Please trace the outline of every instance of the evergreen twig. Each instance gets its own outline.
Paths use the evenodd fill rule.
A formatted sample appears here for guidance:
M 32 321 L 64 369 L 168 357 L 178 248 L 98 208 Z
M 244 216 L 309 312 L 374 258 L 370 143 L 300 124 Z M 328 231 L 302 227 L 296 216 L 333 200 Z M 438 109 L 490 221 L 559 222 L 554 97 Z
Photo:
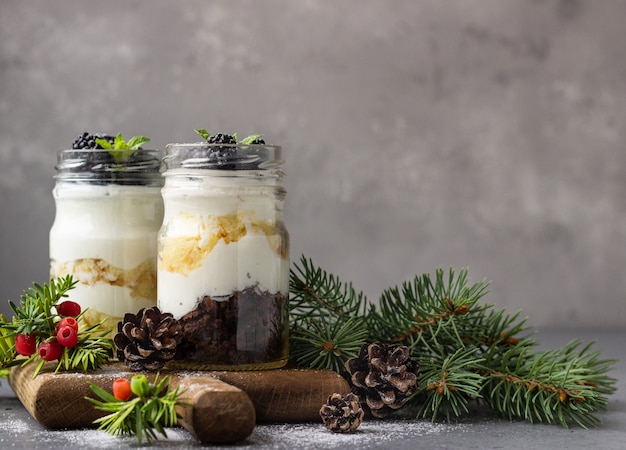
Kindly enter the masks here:
M 361 345 L 365 343 L 369 334 L 366 321 L 361 319 L 366 315 L 367 299 L 361 292 L 356 292 L 350 283 L 344 283 L 338 278 L 314 266 L 311 260 L 302 257 L 300 266 L 295 264 L 290 276 L 290 356 L 298 364 L 313 368 L 327 368 L 341 373 L 347 360 L 356 356 Z
M 484 280 L 470 285 L 467 268 L 457 274 L 451 269 L 446 273 L 438 268 L 433 279 L 427 274 L 417 276 L 410 282 L 384 290 L 377 305 L 368 304 L 365 297 L 356 293 L 351 284 L 344 283 L 303 257 L 291 272 L 292 353 L 299 364 L 330 369 L 342 373 L 347 355 L 355 353 L 360 344 L 376 341 L 405 344 L 421 368 L 418 391 L 406 400 L 406 404 L 420 407 L 418 416 L 435 420 L 442 416 L 449 420 L 468 412 L 468 401 L 481 401 L 505 417 L 524 419 L 531 422 L 557 423 L 564 426 L 575 424 L 584 427 L 594 426 L 600 421 L 594 414 L 606 406 L 607 396 L 615 391 L 615 379 L 609 376 L 614 360 L 600 358 L 600 353 L 575 341 L 559 349 L 543 352 L 536 351 L 537 342 L 532 336 L 534 332 L 519 312 L 511 314 L 479 302 L 488 291 L 489 283 Z
M 600 422 L 592 413 L 606 408 L 607 396 L 613 392 L 615 380 L 607 375 L 615 360 L 599 359 L 600 351 L 591 351 L 591 343 L 581 348 L 582 343 L 577 339 L 558 349 L 533 353 L 527 347 L 518 354 L 513 348 L 502 357 L 501 367 L 487 367 L 480 372 L 486 376 L 486 382 L 482 390 L 485 403 L 508 418 L 521 418 L 531 422 L 558 423 L 566 427 L 574 423 L 584 428 L 595 426 Z
M 99 424 L 99 429 L 104 430 L 110 434 L 120 436 L 130 436 L 135 435 L 140 446 L 145 435 L 148 444 L 159 438 L 158 434 L 167 437 L 165 427 L 171 427 L 177 425 L 178 415 L 175 408 L 182 406 L 190 406 L 180 396 L 184 393 L 177 388 L 170 390 L 170 380 L 169 375 L 160 379 L 158 373 L 153 382 L 149 383 L 144 375 L 135 375 L 131 383 L 135 397 L 126 401 L 120 400 L 110 393 L 92 383 L 88 383 L 89 387 L 100 399 L 85 397 L 85 399 L 94 404 L 96 409 L 111 413 L 98 419 L 94 423 Z
M 418 417 L 429 418 L 434 421 L 442 414 L 450 421 L 453 415 L 458 416 L 469 412 L 468 405 L 470 399 L 480 397 L 480 393 L 485 377 L 477 371 L 483 361 L 477 354 L 477 349 L 472 347 L 466 348 L 459 348 L 456 352 L 449 354 L 442 352 L 443 348 L 439 347 L 438 351 L 429 358 L 421 358 L 421 374 L 419 384 L 422 389 L 407 401 L 411 403 L 417 403 L 420 407 Z
M 66 276 L 54 279 L 42 285 L 36 283 L 24 292 L 18 305 L 9 300 L 9 304 L 14 314 L 10 322 L 2 318 L 0 322 L 0 370 L 19 365 L 24 366 L 31 363 L 36 363 L 33 377 L 38 376 L 47 361 L 40 358 L 37 351 L 28 357 L 20 357 L 15 350 L 15 338 L 19 333 L 36 336 L 37 344 L 49 339 L 55 339 L 56 333 L 56 325 L 62 317 L 55 312 L 55 306 L 64 298 L 68 297 L 68 292 L 75 287 L 78 282 L 71 274 Z M 113 356 L 114 346 L 112 339 L 106 337 L 106 333 L 97 333 L 101 323 L 87 329 L 79 329 L 77 344 L 71 348 L 63 348 L 63 352 L 57 363 L 55 371 L 79 369 L 86 371 L 95 369 L 106 363 Z M 75 319 L 79 320 L 84 314 L 86 310 L 80 313 Z M 0 375 L 7 376 L 9 370 L 4 370 Z M 10 349 L 3 349 L 9 343 Z
M 311 260 L 301 256 L 300 265 L 295 264 L 290 274 L 290 305 L 291 319 L 296 323 L 317 318 L 327 319 L 331 317 L 344 321 L 364 314 L 367 303 L 365 296 L 360 292 L 356 292 L 351 283 L 344 283 L 337 277 L 329 274 L 320 268 L 314 266 Z
M 331 323 L 311 321 L 299 328 L 292 328 L 291 335 L 291 356 L 298 365 L 314 368 L 325 368 L 340 373 L 344 370 L 345 360 L 357 357 L 360 347 L 367 340 L 368 330 L 360 324 L 357 319 L 349 319 L 344 322 L 336 321 Z
M 0 314 L 0 378 L 4 378 L 8 377 L 10 363 L 15 360 L 17 354 L 14 343 L 14 335 L 4 327 L 8 323 L 3 314 Z

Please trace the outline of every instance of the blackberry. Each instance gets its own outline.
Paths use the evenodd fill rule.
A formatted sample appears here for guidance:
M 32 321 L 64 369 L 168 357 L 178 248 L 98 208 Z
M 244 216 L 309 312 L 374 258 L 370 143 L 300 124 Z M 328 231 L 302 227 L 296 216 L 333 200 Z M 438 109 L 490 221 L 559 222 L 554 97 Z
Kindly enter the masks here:
M 218 134 L 212 135 L 210 136 L 207 142 L 210 144 L 235 144 L 237 143 L 235 139 L 232 135 L 220 133 L 216 133 Z
M 103 149 L 98 143 L 97 145 L 96 139 L 103 139 L 109 142 L 113 145 L 115 137 L 113 136 L 102 134 L 90 134 L 87 132 L 85 132 L 80 135 L 76 137 L 72 144 L 72 149 Z
M 212 168 L 223 170 L 254 170 L 258 169 L 258 156 L 255 156 L 256 149 L 246 149 L 239 153 L 239 144 L 246 146 L 265 145 L 265 141 L 262 139 L 260 134 L 251 135 L 239 143 L 235 133 L 234 134 L 218 133 L 211 135 L 206 129 L 198 129 L 194 130 L 210 145 L 191 149 L 187 155 L 189 159 L 205 160 L 208 165 Z M 195 164 L 192 160 L 190 163 Z
M 208 155 L 209 159 L 214 161 L 223 169 L 227 169 L 231 170 L 236 167 L 229 163 L 236 154 L 236 148 L 228 145 L 218 145 L 220 146 L 215 146 L 210 149 Z M 236 139 L 231 135 L 222 133 L 218 133 L 214 135 L 211 135 L 207 141 L 210 144 L 237 144 Z

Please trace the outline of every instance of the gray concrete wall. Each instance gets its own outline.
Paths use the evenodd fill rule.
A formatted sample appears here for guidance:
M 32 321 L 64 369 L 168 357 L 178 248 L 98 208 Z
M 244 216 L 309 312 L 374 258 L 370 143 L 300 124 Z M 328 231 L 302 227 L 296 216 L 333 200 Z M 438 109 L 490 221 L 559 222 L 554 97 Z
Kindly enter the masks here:
M 626 323 L 626 147 L 626 1 L 611 0 L 557 0 L 231 1 L 138 1 L 0 0 L 0 308 L 7 312 L 6 299 L 16 299 L 33 281 L 46 282 L 48 233 L 55 212 L 51 192 L 56 150 L 69 146 L 76 135 L 86 130 L 150 136 L 155 147 L 195 139 L 194 128 L 240 133 L 260 132 L 286 149 L 287 191 L 286 218 L 292 239 L 292 260 L 303 254 L 361 289 L 375 302 L 382 289 L 438 267 L 469 267 L 471 279 L 492 279 L 492 290 L 484 301 L 516 311 L 522 309 L 532 325 L 625 327 Z

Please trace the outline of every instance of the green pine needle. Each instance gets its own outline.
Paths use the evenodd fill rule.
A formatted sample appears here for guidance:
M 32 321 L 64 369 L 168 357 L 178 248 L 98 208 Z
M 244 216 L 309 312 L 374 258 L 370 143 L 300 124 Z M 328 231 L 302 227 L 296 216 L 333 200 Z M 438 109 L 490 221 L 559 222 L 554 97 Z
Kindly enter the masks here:
M 311 261 L 302 257 L 300 266 L 296 265 L 290 276 L 290 356 L 300 365 L 315 368 L 324 368 L 340 372 L 344 371 L 344 365 L 347 360 L 357 356 L 359 349 L 367 340 L 369 333 L 365 319 L 366 297 L 361 293 L 357 293 L 349 283 L 344 283 L 336 277 L 327 275 L 324 271 L 314 266 Z
M 479 301 L 487 294 L 489 283 L 483 280 L 471 285 L 466 268 L 458 273 L 437 269 L 434 279 L 428 274 L 416 276 L 412 281 L 384 290 L 377 305 L 367 303 L 367 299 L 348 283 L 314 265 L 311 260 L 302 257 L 299 265 L 295 263 L 290 276 L 292 353 L 299 365 L 330 369 L 343 374 L 346 354 L 356 355 L 362 343 L 378 341 L 406 345 L 421 368 L 418 390 L 405 404 L 419 407 L 418 417 L 449 420 L 467 413 L 470 400 L 483 402 L 505 417 L 523 419 L 530 422 L 555 423 L 565 426 L 575 424 L 585 428 L 596 425 L 599 421 L 595 414 L 606 407 L 607 396 L 614 392 L 615 380 L 609 376 L 615 361 L 600 358 L 600 353 L 576 341 L 556 350 L 538 352 L 533 330 L 519 312 L 511 314 Z
M 468 269 L 462 269 L 456 278 L 453 268 L 449 270 L 447 278 L 443 269 L 437 269 L 434 284 L 429 274 L 417 276 L 410 282 L 404 282 L 401 287 L 393 287 L 383 291 L 379 304 L 370 317 L 371 326 L 378 340 L 402 342 L 411 347 L 421 340 L 436 340 L 457 343 L 463 340 L 458 318 L 465 316 L 475 307 L 475 313 L 482 314 L 487 307 L 476 304 L 486 294 L 489 284 L 484 280 L 473 285 L 468 285 Z
M 531 422 L 558 423 L 565 427 L 576 424 L 584 428 L 596 426 L 600 421 L 592 413 L 606 408 L 607 396 L 615 391 L 615 379 L 607 375 L 615 360 L 600 359 L 600 352 L 591 350 L 591 344 L 584 346 L 577 339 L 561 348 L 532 354 L 528 348 L 518 353 L 513 349 L 503 356 L 501 368 L 488 368 L 481 372 L 488 378 L 483 389 L 485 403 L 508 418 L 521 418 Z
M 291 319 L 296 325 L 302 320 L 320 319 L 325 320 L 331 317 L 344 321 L 354 317 L 359 317 L 365 315 L 367 304 L 366 297 L 360 292 L 356 292 L 351 283 L 344 283 L 337 276 L 327 274 L 323 269 L 314 266 L 312 262 L 303 256 L 300 261 L 300 265 L 295 264 L 290 276 L 290 299 Z
M 483 360 L 476 356 L 477 348 L 459 348 L 454 354 L 447 354 L 441 347 L 428 357 L 423 357 L 419 360 L 421 371 L 419 385 L 422 389 L 407 401 L 421 405 L 418 417 L 429 418 L 433 421 L 437 420 L 442 414 L 449 422 L 453 416 L 458 416 L 469 412 L 468 406 L 469 400 L 480 397 L 480 392 L 485 377 L 478 372 Z
M 68 296 L 67 292 L 74 288 L 78 281 L 73 278 L 71 274 L 67 276 L 51 280 L 49 284 L 46 283 L 42 285 L 35 283 L 21 295 L 21 300 L 18 306 L 9 300 L 9 306 L 13 310 L 14 316 L 11 324 L 2 324 L 5 329 L 12 330 L 15 335 L 20 333 L 29 334 L 51 334 L 55 327 L 54 316 L 51 312 L 53 306 L 63 298 Z
M 291 332 L 291 356 L 299 365 L 317 369 L 324 368 L 340 373 L 344 370 L 345 363 L 348 359 L 356 357 L 361 346 L 366 342 L 368 331 L 357 319 L 350 319 L 344 322 L 338 321 L 333 323 L 312 321 L 305 324 L 306 328 L 293 328 Z
M 99 429 L 115 436 L 136 436 L 138 444 L 141 445 L 144 437 L 149 444 L 158 439 L 159 435 L 167 439 L 166 427 L 172 427 L 176 425 L 179 417 L 176 411 L 177 407 L 190 406 L 181 398 L 185 391 L 180 391 L 178 387 L 170 390 L 170 378 L 167 376 L 159 380 L 159 374 L 157 374 L 153 382 L 149 384 L 146 392 L 126 401 L 119 400 L 110 393 L 92 383 L 88 383 L 90 388 L 100 399 L 85 397 L 96 409 L 111 413 L 94 421 L 95 424 L 99 424 Z
M 7 321 L 4 315 L 0 313 L 0 378 L 7 378 L 9 372 L 8 365 L 15 360 L 17 354 L 14 343 L 15 339 L 15 335 L 13 333 L 6 329 Z
M 35 363 L 33 377 L 37 376 L 45 366 L 45 361 L 39 357 L 38 351 L 28 357 L 20 357 L 15 350 L 14 340 L 16 335 L 21 333 L 34 335 L 37 340 L 37 344 L 56 335 L 56 325 L 61 318 L 55 311 L 55 305 L 68 296 L 68 292 L 75 287 L 78 282 L 71 274 L 61 278 L 51 279 L 49 283 L 41 285 L 36 283 L 22 294 L 19 304 L 9 301 L 10 306 L 14 314 L 11 323 L 2 317 L 0 321 L 0 370 L 19 365 L 24 366 Z M 114 346 L 112 339 L 105 337 L 106 333 L 98 332 L 99 324 L 88 329 L 79 331 L 77 345 L 72 348 L 64 348 L 63 353 L 57 364 L 55 371 L 80 369 L 85 372 L 102 366 L 113 356 Z M 80 320 L 86 309 L 75 319 Z
M 110 332 L 106 331 L 97 336 L 94 336 L 99 324 L 79 334 L 80 340 L 76 346 L 65 350 L 57 365 L 55 372 L 79 369 L 85 372 L 100 367 L 108 362 L 114 353 L 115 347 L 112 339 L 104 337 Z

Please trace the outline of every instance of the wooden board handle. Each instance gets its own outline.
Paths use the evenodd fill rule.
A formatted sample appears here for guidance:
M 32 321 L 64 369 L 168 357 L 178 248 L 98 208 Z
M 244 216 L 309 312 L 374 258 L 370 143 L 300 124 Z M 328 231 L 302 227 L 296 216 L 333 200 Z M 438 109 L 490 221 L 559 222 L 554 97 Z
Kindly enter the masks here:
M 9 381 L 16 394 L 24 406 L 39 423 L 50 429 L 94 427 L 93 421 L 107 414 L 96 409 L 84 397 L 96 398 L 87 381 L 110 392 L 114 380 L 120 377 L 129 378 L 136 373 L 125 370 L 118 365 L 111 367 L 107 366 L 95 373 L 86 374 L 76 373 L 52 373 L 54 365 L 46 365 L 42 373 L 33 379 L 34 364 L 22 368 L 16 367 L 11 370 Z M 183 397 L 192 407 L 179 408 L 178 413 L 182 416 L 178 423 L 190 432 L 199 440 L 206 443 L 233 443 L 244 439 L 250 435 L 255 425 L 255 413 L 254 406 L 246 393 L 237 388 L 208 375 L 189 377 L 183 377 L 176 373 L 166 373 L 161 376 L 171 375 L 170 383 L 172 387 L 178 386 L 186 391 Z M 146 374 L 151 381 L 156 374 Z
M 199 440 L 206 443 L 231 443 L 243 440 L 252 433 L 256 422 L 256 418 L 254 406 L 246 393 L 239 389 L 215 378 L 207 375 L 203 376 L 186 377 L 182 376 L 172 377 L 171 386 L 184 390 L 183 396 L 186 402 L 191 403 L 193 407 L 180 407 L 176 409 L 180 416 L 179 424 L 190 432 Z

